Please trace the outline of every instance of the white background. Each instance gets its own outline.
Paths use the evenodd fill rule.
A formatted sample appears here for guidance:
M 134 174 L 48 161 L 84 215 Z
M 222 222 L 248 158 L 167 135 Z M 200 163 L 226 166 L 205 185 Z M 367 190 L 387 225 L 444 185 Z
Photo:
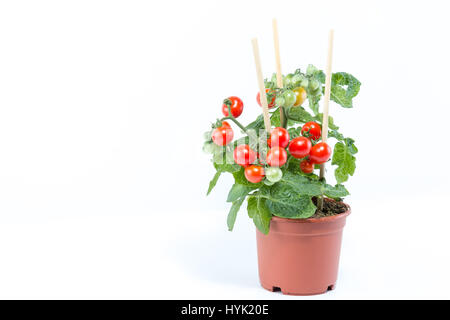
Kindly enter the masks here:
M 299 299 L 394 298 L 450 298 L 449 172 L 448 123 L 450 104 L 448 96 L 450 57 L 448 6 L 445 1 L 257 1 L 1 1 L 0 6 L 0 298 L 293 298 L 265 291 L 258 284 L 254 228 L 242 209 L 232 234 L 225 229 L 229 205 L 224 201 L 232 179 L 223 176 L 209 198 L 204 195 L 214 172 L 207 155 L 201 152 L 202 134 L 220 114 L 221 100 L 235 94 L 244 100 L 243 122 L 249 122 L 261 112 L 255 101 L 257 87 L 250 38 L 258 37 L 266 77 L 274 71 L 271 19 L 275 16 L 279 22 L 282 68 L 289 72 L 312 63 L 324 69 L 328 28 L 335 27 L 334 71 L 352 72 L 363 84 L 353 109 L 343 109 L 333 104 L 330 111 L 346 136 L 354 137 L 359 148 L 356 175 L 346 184 L 352 195 L 345 200 L 354 208 L 345 229 L 339 278 L 336 290 L 325 295 Z

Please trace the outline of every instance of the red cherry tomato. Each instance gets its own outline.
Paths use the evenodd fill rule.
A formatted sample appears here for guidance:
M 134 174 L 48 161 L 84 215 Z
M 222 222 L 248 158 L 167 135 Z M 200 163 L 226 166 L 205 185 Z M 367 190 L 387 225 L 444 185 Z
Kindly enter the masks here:
M 222 124 L 223 127 L 226 127 L 231 128 L 230 124 L 226 121 L 223 121 Z
M 232 96 L 224 100 L 224 102 L 222 106 L 222 113 L 226 116 L 228 116 L 228 106 L 229 104 L 231 110 L 232 116 L 236 118 L 240 116 L 242 114 L 243 110 L 243 103 L 241 99 L 235 96 Z
M 249 145 L 240 145 L 235 148 L 234 153 L 234 161 L 239 165 L 246 167 L 255 162 L 256 158 L 256 154 L 255 151 L 250 148 Z
M 287 130 L 281 127 L 277 127 L 272 130 L 270 138 L 271 140 L 271 146 L 279 146 L 283 148 L 285 148 L 288 146 L 290 137 L 289 138 L 289 134 Z
M 231 128 L 222 126 L 213 130 L 212 135 L 212 139 L 214 143 L 220 146 L 223 146 L 229 144 L 233 139 L 234 133 L 232 129 Z
M 265 174 L 264 169 L 262 166 L 255 165 L 251 165 L 251 166 L 246 167 L 244 171 L 245 176 L 248 181 L 253 183 L 257 183 L 261 182 Z
M 269 109 L 273 107 L 274 107 L 276 98 L 274 90 L 272 90 L 268 88 L 266 88 L 265 91 L 266 91 L 268 106 Z M 257 95 L 256 99 L 259 106 L 262 106 L 260 99 L 260 92 L 258 92 Z
M 287 154 L 286 150 L 278 146 L 275 146 L 270 149 L 267 154 L 266 160 L 268 165 L 274 167 L 280 167 L 284 165 L 286 163 L 287 159 Z
M 310 157 L 310 162 L 317 164 L 322 164 L 329 160 L 330 156 L 332 152 L 331 148 L 328 144 L 324 142 L 320 142 L 313 146 L 311 149 L 309 157 Z
M 304 160 L 300 162 L 300 167 L 301 171 L 308 174 L 313 172 L 314 170 L 314 163 L 312 163 L 307 160 Z
M 321 135 L 321 128 L 319 124 L 315 122 L 311 121 L 312 122 L 308 122 L 303 125 L 301 132 L 303 135 L 307 135 L 308 132 L 309 134 L 309 136 L 308 137 L 314 140 L 316 140 L 320 139 Z
M 290 142 L 289 147 L 289 151 L 293 157 L 298 158 L 303 158 L 307 156 L 310 152 L 312 146 L 311 142 L 308 138 L 304 137 L 297 137 Z

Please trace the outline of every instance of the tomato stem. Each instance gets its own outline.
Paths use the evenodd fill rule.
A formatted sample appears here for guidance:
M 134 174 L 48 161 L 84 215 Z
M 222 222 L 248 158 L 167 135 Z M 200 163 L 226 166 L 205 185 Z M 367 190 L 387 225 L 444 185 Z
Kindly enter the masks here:
M 229 120 L 233 121 L 243 132 L 247 133 L 247 132 L 244 126 L 232 115 L 231 111 L 231 107 L 232 106 L 228 105 L 228 116 L 221 119 L 220 121 Z
M 281 127 L 285 128 L 286 130 L 287 128 L 287 123 L 288 121 L 286 113 L 284 108 L 282 107 L 279 108 L 280 114 L 280 121 Z

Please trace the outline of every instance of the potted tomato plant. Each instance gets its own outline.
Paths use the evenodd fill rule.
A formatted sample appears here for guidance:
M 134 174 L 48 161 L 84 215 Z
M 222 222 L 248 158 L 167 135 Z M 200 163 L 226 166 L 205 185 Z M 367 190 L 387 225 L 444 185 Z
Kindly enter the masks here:
M 358 151 L 353 139 L 342 134 L 332 117 L 328 117 L 328 142 L 321 141 L 323 116 L 319 111 L 319 103 L 324 93 L 325 73 L 310 64 L 304 72 L 298 70 L 283 77 L 283 88 L 277 86 L 276 75 L 264 81 L 270 114 L 271 132 L 264 130 L 263 114 L 244 127 L 237 119 L 245 109 L 241 99 L 233 96 L 224 100 L 222 107 L 223 117 L 215 121 L 205 136 L 204 151 L 211 154 L 216 173 L 209 184 L 208 195 L 222 174 L 229 173 L 235 178 L 227 197 L 231 206 L 227 220 L 229 231 L 233 229 L 237 213 L 246 199 L 248 216 L 252 219 L 256 227 L 260 281 L 263 287 L 272 291 L 280 290 L 285 294 L 318 294 L 334 288 L 337 274 L 342 232 L 350 208 L 342 199 L 350 193 L 343 184 L 355 172 L 355 155 Z M 344 108 L 353 108 L 353 98 L 359 93 L 360 83 L 353 75 L 339 71 L 331 76 L 330 99 Z M 333 167 L 336 184 L 330 184 L 318 174 L 321 165 L 329 161 Z M 234 130 L 240 130 L 243 135 L 237 139 Z M 257 102 L 261 105 L 258 93 Z

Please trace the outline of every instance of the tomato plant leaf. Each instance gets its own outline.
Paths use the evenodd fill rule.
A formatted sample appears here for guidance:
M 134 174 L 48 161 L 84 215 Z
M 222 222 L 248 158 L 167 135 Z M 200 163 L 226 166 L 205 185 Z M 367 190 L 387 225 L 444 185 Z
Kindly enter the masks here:
M 245 127 L 246 130 L 250 130 L 251 129 L 256 130 L 264 128 L 264 120 L 263 115 L 259 115 L 256 119 L 256 120 L 250 123 L 250 124 Z
M 335 130 L 329 130 L 328 137 L 332 137 L 338 140 L 339 141 L 344 141 L 345 137 L 342 134 Z
M 334 148 L 332 160 L 332 165 L 336 165 L 338 166 L 335 170 L 335 174 L 336 180 L 338 184 L 342 183 L 348 180 L 348 177 L 353 175 L 356 167 L 355 162 L 356 158 L 351 153 L 355 151 L 353 147 L 347 145 L 342 142 L 338 142 Z
M 349 195 L 349 193 L 347 189 L 341 184 L 338 184 L 334 186 L 327 184 L 324 187 L 324 193 L 327 197 L 332 198 L 337 200 L 344 197 Z
M 323 183 L 317 180 L 313 180 L 308 178 L 308 177 L 303 175 L 297 174 L 288 171 L 284 173 L 284 174 L 279 184 L 286 184 L 290 186 L 300 195 L 317 196 L 322 194 L 322 185 Z M 297 169 L 298 171 L 298 166 Z
M 270 225 L 270 221 L 272 217 L 271 213 L 266 205 L 266 199 L 264 198 L 259 197 L 257 201 L 257 209 L 254 213 L 253 218 L 254 223 L 258 230 L 264 234 L 268 234 L 269 233 Z
M 293 218 L 307 218 L 313 215 L 316 211 L 316 207 L 311 200 L 311 196 L 299 194 L 295 188 L 290 185 L 281 183 L 277 183 L 270 188 L 266 188 L 264 187 L 260 189 L 262 197 L 266 198 L 266 204 L 272 214 L 280 217 Z
M 245 199 L 245 195 L 244 197 L 240 198 L 232 203 L 227 219 L 228 230 L 231 231 L 232 231 L 234 226 L 237 215 L 238 212 L 242 204 Z
M 292 120 L 296 122 L 304 123 L 315 120 L 314 119 L 314 117 L 307 111 L 302 107 L 300 106 L 296 106 L 298 107 L 292 107 L 287 110 L 287 117 Z
M 210 181 L 207 193 L 208 196 L 217 183 L 218 180 L 222 172 L 221 171 L 217 171 L 214 176 L 212 180 Z
M 280 127 L 281 125 L 280 112 L 278 107 L 271 115 L 270 118 L 270 122 L 273 127 Z
M 355 77 L 348 73 L 343 72 L 333 73 L 332 78 L 331 91 L 330 98 L 337 103 L 343 107 L 348 108 L 353 108 L 352 99 L 358 94 L 360 87 L 361 83 Z
M 334 124 L 334 120 L 330 115 L 328 118 L 328 125 L 329 129 L 334 130 L 338 130 L 339 128 L 338 126 Z M 319 113 L 318 115 L 314 117 L 314 120 L 321 124 L 322 126 L 323 122 L 323 113 Z
M 253 196 L 249 196 L 247 202 L 247 206 L 248 216 L 253 219 L 258 210 L 257 205 L 257 200 L 258 198 Z
M 249 186 L 247 186 L 237 183 L 235 183 L 230 190 L 227 198 L 227 202 L 233 202 L 237 200 L 242 197 L 245 197 L 249 192 L 253 190 L 253 188 Z
M 217 171 L 226 172 L 232 173 L 240 170 L 240 166 L 239 166 L 235 164 L 231 164 L 223 163 L 225 164 L 214 163 L 214 167 L 215 167 Z

